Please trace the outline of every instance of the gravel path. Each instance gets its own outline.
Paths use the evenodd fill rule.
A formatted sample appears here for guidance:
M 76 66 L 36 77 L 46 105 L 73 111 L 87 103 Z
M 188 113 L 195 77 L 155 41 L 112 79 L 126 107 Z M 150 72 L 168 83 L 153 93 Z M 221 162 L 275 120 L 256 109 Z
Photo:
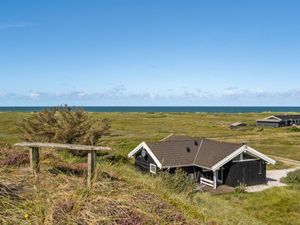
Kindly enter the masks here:
M 248 192 L 257 192 L 261 191 L 274 187 L 286 186 L 287 185 L 281 182 L 280 181 L 281 178 L 286 176 L 288 173 L 298 169 L 300 169 L 299 167 L 295 167 L 295 168 L 284 169 L 280 170 L 273 170 L 267 171 L 267 175 L 266 173 L 267 179 L 267 184 L 263 185 L 259 185 L 251 186 L 247 187 L 246 190 Z

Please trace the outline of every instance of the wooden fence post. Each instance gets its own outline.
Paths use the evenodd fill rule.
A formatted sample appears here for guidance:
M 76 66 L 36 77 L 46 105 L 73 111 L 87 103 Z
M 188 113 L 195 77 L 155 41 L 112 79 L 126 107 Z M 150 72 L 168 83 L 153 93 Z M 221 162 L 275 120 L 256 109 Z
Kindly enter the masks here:
M 40 171 L 39 154 L 39 148 L 37 147 L 32 147 L 30 150 L 30 165 L 32 170 L 34 174 L 38 173 Z
M 92 150 L 88 152 L 88 171 L 87 182 L 87 186 L 90 188 L 92 185 L 92 180 L 94 173 L 94 171 L 96 167 L 96 151 L 94 150 Z

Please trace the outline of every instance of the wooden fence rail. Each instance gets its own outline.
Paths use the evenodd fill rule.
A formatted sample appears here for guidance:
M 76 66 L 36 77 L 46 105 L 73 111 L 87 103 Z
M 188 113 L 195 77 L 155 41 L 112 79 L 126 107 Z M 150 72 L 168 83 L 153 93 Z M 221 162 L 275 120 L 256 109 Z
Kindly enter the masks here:
M 58 150 L 64 150 L 68 149 L 70 150 L 87 151 L 88 155 L 88 161 L 87 159 L 88 167 L 87 186 L 90 187 L 92 186 L 92 180 L 96 166 L 96 151 L 107 151 L 112 149 L 108 147 L 96 146 L 80 145 L 70 144 L 48 143 L 32 142 L 21 142 L 14 145 L 20 147 L 25 147 L 30 148 L 30 165 L 33 172 L 36 176 L 39 173 L 40 169 L 40 165 L 39 152 L 40 148 L 52 148 Z

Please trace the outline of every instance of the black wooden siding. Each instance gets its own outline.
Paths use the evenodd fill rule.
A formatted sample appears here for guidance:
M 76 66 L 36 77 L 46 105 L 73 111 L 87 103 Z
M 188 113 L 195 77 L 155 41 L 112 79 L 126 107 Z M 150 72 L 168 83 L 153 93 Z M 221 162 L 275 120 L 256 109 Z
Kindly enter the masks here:
M 245 161 L 235 162 L 231 161 L 223 166 L 223 184 L 234 187 L 239 185 L 241 183 L 245 184 L 248 186 L 266 183 L 266 163 L 262 160 L 253 160 L 249 161 Z M 200 182 L 200 177 L 202 176 L 209 179 L 213 180 L 213 172 L 209 171 L 203 172 L 202 168 L 195 166 L 188 166 L 184 167 L 179 167 L 189 175 L 193 177 L 197 182 Z M 136 154 L 135 160 L 135 164 L 137 168 L 144 172 L 150 172 L 150 163 L 157 165 L 151 157 L 147 152 L 145 157 L 141 157 L 141 152 Z M 168 171 L 173 174 L 177 168 L 171 168 L 163 170 Z
M 299 125 L 299 120 L 293 120 L 289 119 L 287 120 L 283 120 L 279 122 L 271 121 L 266 121 L 268 120 L 262 121 L 257 121 L 256 124 L 257 126 L 266 127 L 275 127 L 292 126 L 294 124 Z
M 141 152 L 140 150 L 140 152 L 136 154 L 135 159 L 135 163 L 136 167 L 138 167 L 141 171 L 148 172 L 146 171 L 150 172 L 150 163 L 153 164 L 157 165 L 152 158 L 148 153 L 149 152 L 146 152 L 146 156 L 144 157 L 142 157 Z M 158 170 L 158 167 L 157 168 Z
M 241 183 L 245 184 L 248 186 L 267 183 L 266 182 L 266 165 L 264 161 L 262 160 L 255 160 L 251 161 L 231 162 L 230 162 L 224 166 L 223 177 L 223 183 L 229 186 L 233 186 L 233 187 L 237 186 Z
M 285 123 L 283 122 L 279 122 L 263 121 L 257 121 L 256 124 L 257 126 L 264 127 L 280 127 L 285 126 Z

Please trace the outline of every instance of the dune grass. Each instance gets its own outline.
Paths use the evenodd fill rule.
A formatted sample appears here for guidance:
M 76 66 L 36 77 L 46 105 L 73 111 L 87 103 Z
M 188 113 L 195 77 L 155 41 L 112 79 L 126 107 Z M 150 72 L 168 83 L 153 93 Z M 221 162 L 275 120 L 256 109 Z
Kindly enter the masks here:
M 264 118 L 272 113 L 261 113 L 233 114 L 211 113 L 127 113 L 95 113 L 94 117 L 105 117 L 109 118 L 113 121 L 112 126 L 114 130 L 114 136 L 109 138 L 107 143 L 117 149 L 118 153 L 127 154 L 130 149 L 143 140 L 149 141 L 158 140 L 172 133 L 187 135 L 198 137 L 203 137 L 238 143 L 247 143 L 262 152 L 268 154 L 292 159 L 296 160 L 300 160 L 300 132 L 294 131 L 289 127 L 277 128 L 261 128 L 255 127 L 255 119 Z M 241 121 L 246 122 L 249 126 L 239 129 L 230 129 L 228 125 L 236 121 Z
M 92 113 L 96 118 L 108 118 L 112 120 L 113 135 L 104 139 L 102 144 L 111 146 L 115 150 L 109 155 L 99 155 L 98 160 L 98 165 L 93 187 L 90 191 L 85 185 L 86 168 L 85 158 L 75 157 L 66 152 L 43 151 L 41 158 L 42 162 L 41 174 L 36 179 L 28 169 L 28 161 L 24 160 L 24 155 L 8 158 L 8 151 L 16 151 L 13 149 L 1 148 L 0 155 L 0 224 L 210 224 L 300 224 L 300 187 L 296 184 L 291 184 L 286 187 L 275 188 L 257 193 L 234 193 L 219 195 L 195 192 L 189 189 L 183 189 L 179 192 L 174 190 L 174 186 L 165 185 L 165 177 L 142 173 L 134 168 L 132 161 L 128 161 L 125 157 L 131 149 L 144 140 L 149 141 L 161 139 L 171 133 L 191 135 L 235 142 L 246 142 L 264 153 L 299 160 L 300 156 L 300 133 L 289 128 L 257 128 L 253 126 L 256 119 L 264 117 L 271 114 L 232 114 L 180 113 Z M 30 113 L 0 113 L 0 141 L 2 146 L 9 146 L 18 140 L 15 124 L 21 121 L 23 117 L 30 116 Z M 232 130 L 228 128 L 228 124 L 237 121 L 246 122 L 249 126 L 240 129 Z M 278 163 L 276 169 L 285 167 L 284 163 Z
M 213 113 L 90 113 L 96 118 L 109 118 L 112 122 L 113 135 L 104 139 L 104 143 L 113 147 L 120 154 L 127 155 L 128 151 L 140 142 L 144 140 L 149 141 L 158 140 L 172 133 L 187 135 L 198 137 L 203 137 L 239 143 L 247 143 L 257 149 L 264 153 L 296 160 L 300 160 L 300 133 L 291 127 L 275 128 L 261 128 L 255 127 L 255 120 L 261 118 L 271 115 L 271 113 L 255 113 L 235 114 Z M 24 117 L 30 116 L 30 113 L 5 112 L 0 114 L 0 143 L 13 143 L 18 141 L 16 126 Z M 238 129 L 230 129 L 227 125 L 237 121 L 247 122 L 248 126 Z

